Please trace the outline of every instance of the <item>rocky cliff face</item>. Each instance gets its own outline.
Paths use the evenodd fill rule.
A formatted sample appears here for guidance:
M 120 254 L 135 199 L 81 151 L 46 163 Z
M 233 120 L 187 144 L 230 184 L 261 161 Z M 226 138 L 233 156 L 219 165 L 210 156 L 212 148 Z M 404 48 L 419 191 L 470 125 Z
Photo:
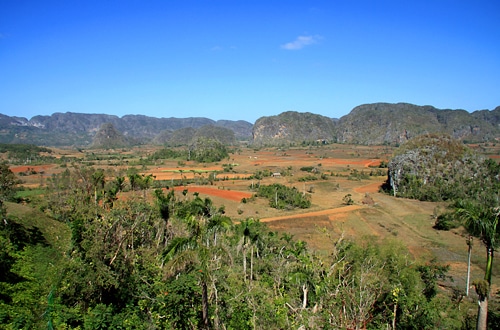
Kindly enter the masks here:
M 276 116 L 262 117 L 255 122 L 253 129 L 253 143 L 257 145 L 262 145 L 267 144 L 271 145 L 288 144 L 292 143 L 297 144 L 304 142 L 325 141 L 332 142 L 335 136 L 335 122 L 330 118 L 315 114 L 309 113 L 301 113 L 293 111 L 288 111 Z

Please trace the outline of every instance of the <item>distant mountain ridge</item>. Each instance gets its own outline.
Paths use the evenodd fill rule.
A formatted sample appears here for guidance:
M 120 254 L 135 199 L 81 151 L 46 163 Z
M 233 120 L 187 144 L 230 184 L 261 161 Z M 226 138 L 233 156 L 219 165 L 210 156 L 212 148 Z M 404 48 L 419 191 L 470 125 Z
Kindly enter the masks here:
M 445 133 L 457 139 L 467 142 L 480 142 L 500 140 L 500 107 L 491 110 L 481 110 L 470 113 L 464 110 L 441 110 L 431 106 L 421 106 L 405 103 L 375 103 L 357 106 L 348 114 L 337 120 L 309 113 L 285 112 L 276 116 L 262 117 L 257 120 L 253 128 L 253 143 L 269 145 L 297 144 L 324 141 L 343 143 L 369 145 L 380 145 L 384 144 L 395 145 L 403 143 L 414 137 L 428 133 Z
M 361 105 L 353 109 L 348 115 L 344 116 L 338 121 L 336 129 L 336 140 L 341 143 L 351 143 L 369 145 L 392 144 L 399 144 L 419 135 L 427 133 L 446 133 L 460 140 L 471 142 L 493 141 L 500 138 L 500 106 L 491 111 L 483 110 L 470 113 L 464 110 L 438 109 L 432 106 L 421 106 L 405 103 L 391 104 L 387 102 Z
M 29 120 L 21 117 L 11 117 L 0 114 L 0 143 L 33 143 L 38 145 L 55 146 L 91 146 L 95 136 L 103 124 L 110 124 L 125 137 L 137 144 L 142 143 L 150 143 L 166 132 L 170 132 L 186 128 L 198 129 L 204 126 L 214 126 L 232 130 L 236 139 L 243 140 L 251 139 L 252 124 L 245 121 L 233 121 L 225 120 L 215 121 L 211 119 L 201 117 L 179 118 L 158 118 L 141 115 L 128 115 L 121 117 L 104 114 L 86 114 L 67 112 L 65 113 L 55 113 L 50 116 L 35 116 Z
M 95 138 L 103 124 L 111 124 L 113 135 L 123 135 L 122 140 L 132 144 L 144 144 L 148 143 L 174 145 L 187 144 L 194 136 L 205 135 L 215 137 L 225 143 L 234 143 L 238 140 L 243 140 L 256 145 L 296 145 L 306 142 L 333 142 L 372 145 L 389 144 L 399 144 L 424 133 L 446 133 L 458 139 L 469 142 L 500 141 L 500 106 L 492 110 L 480 110 L 470 113 L 464 110 L 438 109 L 432 106 L 421 106 L 405 103 L 374 103 L 357 106 L 348 114 L 339 119 L 335 119 L 308 112 L 287 111 L 278 115 L 261 117 L 253 124 L 245 121 L 215 120 L 202 117 L 178 118 L 158 118 L 141 115 L 128 115 L 121 117 L 104 114 L 56 113 L 50 116 L 35 116 L 29 120 L 23 117 L 0 115 L 0 143 L 28 143 L 47 146 L 89 146 L 96 145 Z

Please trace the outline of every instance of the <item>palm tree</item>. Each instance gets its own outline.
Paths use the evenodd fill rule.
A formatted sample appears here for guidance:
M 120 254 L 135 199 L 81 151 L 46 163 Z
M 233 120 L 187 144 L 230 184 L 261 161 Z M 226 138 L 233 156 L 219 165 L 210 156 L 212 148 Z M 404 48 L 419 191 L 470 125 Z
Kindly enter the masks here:
M 469 285 L 470 279 L 470 268 L 471 256 L 473 244 L 473 236 L 471 235 L 469 235 L 466 242 L 468 246 L 468 254 L 467 269 L 466 288 L 466 296 L 469 296 L 469 289 L 470 283 Z
M 257 247 L 257 256 L 259 255 L 259 251 L 258 247 L 262 240 L 259 229 L 260 224 L 258 220 L 254 220 L 253 218 L 248 218 L 248 219 L 241 221 L 240 227 L 242 231 L 242 235 L 240 240 L 238 244 L 238 250 L 242 250 L 243 258 L 243 268 L 244 278 L 246 282 L 247 276 L 247 252 L 250 248 L 250 271 L 249 280 L 252 281 L 253 277 L 253 269 L 254 261 L 253 263 L 254 251 Z
M 103 170 L 101 169 L 97 169 L 92 175 L 92 182 L 94 186 L 94 201 L 97 206 L 98 200 L 98 189 L 104 189 L 105 181 L 105 175 Z
M 222 216 L 213 208 L 211 200 L 207 198 L 203 200 L 196 194 L 194 200 L 186 203 L 181 211 L 182 218 L 181 220 L 186 226 L 188 231 L 188 235 L 184 237 L 176 237 L 170 241 L 163 253 L 166 263 L 167 269 L 173 274 L 185 269 L 190 265 L 199 265 L 199 269 L 196 273 L 199 279 L 202 290 L 202 324 L 205 329 L 209 329 L 210 325 L 208 291 L 208 284 L 210 280 L 210 271 L 209 266 L 216 256 L 213 252 L 214 248 L 217 244 L 217 233 L 225 230 L 231 225 L 230 218 Z
M 480 239 L 486 248 L 486 264 L 484 280 L 474 282 L 479 297 L 478 306 L 478 310 L 477 329 L 486 329 L 487 325 L 487 318 L 488 300 L 491 283 L 492 273 L 492 268 L 495 248 L 498 248 L 500 241 L 500 230 L 498 224 L 500 213 L 499 208 L 491 206 L 496 202 L 494 198 L 489 203 L 484 200 L 462 200 L 457 202 L 455 206 L 455 211 L 459 218 L 464 221 L 464 225 L 469 234 Z

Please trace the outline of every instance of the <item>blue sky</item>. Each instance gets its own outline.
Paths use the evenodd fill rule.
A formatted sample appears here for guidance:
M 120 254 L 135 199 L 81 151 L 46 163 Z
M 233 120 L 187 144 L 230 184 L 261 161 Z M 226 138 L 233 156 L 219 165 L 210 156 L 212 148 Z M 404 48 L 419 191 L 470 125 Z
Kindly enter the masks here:
M 207 117 L 213 119 L 245 120 L 253 122 L 262 116 L 276 115 L 285 111 L 310 112 L 337 118 L 347 114 L 357 105 L 376 102 L 405 102 L 442 108 L 469 110 L 492 109 L 500 105 L 500 2 L 493 0 L 450 1 L 304 0 L 246 0 L 83 1 L 78 0 L 50 1 L 0 0 L 0 113 L 28 118 L 60 112 L 101 113 L 118 115 L 137 114 L 158 117 Z

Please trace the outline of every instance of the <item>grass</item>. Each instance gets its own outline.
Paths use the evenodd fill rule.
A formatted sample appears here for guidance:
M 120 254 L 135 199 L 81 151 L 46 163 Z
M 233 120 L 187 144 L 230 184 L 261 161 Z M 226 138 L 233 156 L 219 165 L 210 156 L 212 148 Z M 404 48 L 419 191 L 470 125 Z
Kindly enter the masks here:
M 43 235 L 47 243 L 63 252 L 67 251 L 70 244 L 71 234 L 70 229 L 68 225 L 55 220 L 49 217 L 39 210 L 25 205 L 7 202 L 6 201 L 7 212 L 9 216 L 15 217 L 15 221 L 27 228 L 33 228 L 35 227 L 39 229 Z
M 30 189 L 28 190 L 23 190 L 17 191 L 16 196 L 16 198 L 24 198 L 42 195 L 45 191 L 44 189 Z

